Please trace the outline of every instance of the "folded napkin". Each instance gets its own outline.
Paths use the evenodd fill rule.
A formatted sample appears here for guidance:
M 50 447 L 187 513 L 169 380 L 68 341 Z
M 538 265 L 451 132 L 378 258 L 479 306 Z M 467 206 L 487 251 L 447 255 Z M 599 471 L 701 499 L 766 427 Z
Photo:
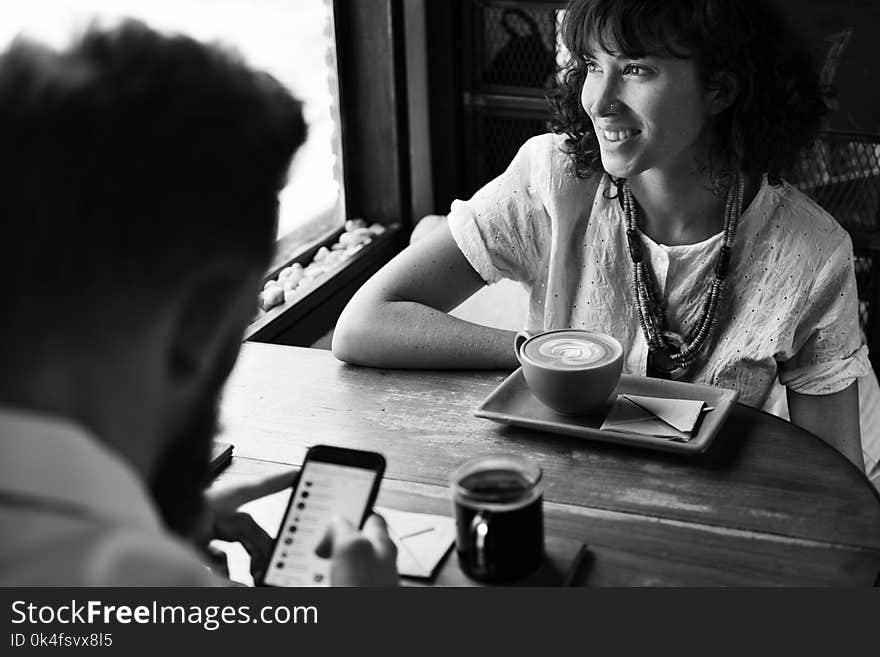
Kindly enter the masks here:
M 392 540 L 398 548 L 397 561 L 398 572 L 403 576 L 423 578 L 430 578 L 455 540 L 456 531 L 454 521 L 451 517 L 400 511 L 394 509 L 376 507 L 376 512 L 382 515 L 386 520 Z
M 704 401 L 652 397 L 620 393 L 600 429 L 622 431 L 665 438 L 685 442 L 690 441 L 694 429 L 702 413 L 711 409 L 706 407 Z

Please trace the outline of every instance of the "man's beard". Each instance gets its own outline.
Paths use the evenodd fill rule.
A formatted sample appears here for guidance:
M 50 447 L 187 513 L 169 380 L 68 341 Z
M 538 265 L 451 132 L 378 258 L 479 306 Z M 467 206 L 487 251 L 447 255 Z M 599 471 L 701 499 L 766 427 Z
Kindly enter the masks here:
M 217 432 L 217 399 L 205 399 L 200 401 L 189 421 L 174 437 L 157 462 L 150 484 L 152 495 L 167 528 L 180 536 L 189 538 L 195 533 L 203 513 L 203 491 L 210 482 L 209 469 L 212 441 Z
M 187 421 L 175 432 L 157 461 L 150 483 L 151 493 L 167 528 L 172 532 L 184 538 L 193 538 L 201 527 L 204 510 L 204 490 L 210 483 L 210 463 L 213 439 L 218 432 L 219 403 L 223 386 L 237 356 L 239 345 L 236 343 L 224 353 L 224 357 L 217 363 Z

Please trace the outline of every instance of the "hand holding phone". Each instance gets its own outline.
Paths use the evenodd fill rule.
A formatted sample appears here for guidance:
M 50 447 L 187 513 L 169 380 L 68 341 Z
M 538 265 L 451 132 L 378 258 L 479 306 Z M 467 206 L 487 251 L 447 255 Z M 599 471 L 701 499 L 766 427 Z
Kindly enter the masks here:
M 321 586 L 330 584 L 332 575 L 347 577 L 358 562 L 363 567 L 373 550 L 373 557 L 388 556 L 379 534 L 387 534 L 382 521 L 377 518 L 361 533 L 357 532 L 371 513 L 385 466 L 385 459 L 377 453 L 318 445 L 309 450 L 285 513 L 262 583 L 271 586 Z M 322 542 L 324 550 L 331 558 L 317 554 Z M 345 561 L 345 567 L 338 567 L 340 561 Z
M 338 517 L 331 523 L 317 549 L 319 556 L 330 559 L 330 582 L 336 586 L 397 586 L 399 577 L 396 566 L 397 548 L 391 539 L 384 518 L 377 514 L 371 514 L 365 522 L 362 531 L 357 531 L 353 525 Z

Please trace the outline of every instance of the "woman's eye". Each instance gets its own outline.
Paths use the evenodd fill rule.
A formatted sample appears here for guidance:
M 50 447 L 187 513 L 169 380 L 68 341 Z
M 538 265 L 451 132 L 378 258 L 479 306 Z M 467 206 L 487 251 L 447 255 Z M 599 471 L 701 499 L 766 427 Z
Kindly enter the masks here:
M 624 74 L 627 75 L 639 76 L 643 75 L 647 73 L 647 69 L 640 65 L 634 64 L 628 64 L 624 70 Z
M 588 73 L 593 73 L 598 71 L 599 69 L 598 65 L 593 61 L 587 59 L 584 63 L 585 68 Z

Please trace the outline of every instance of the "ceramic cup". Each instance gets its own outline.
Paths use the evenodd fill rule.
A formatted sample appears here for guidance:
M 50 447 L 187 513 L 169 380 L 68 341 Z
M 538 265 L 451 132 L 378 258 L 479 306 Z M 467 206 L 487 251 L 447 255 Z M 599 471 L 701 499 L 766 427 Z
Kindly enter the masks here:
M 577 329 L 561 329 L 538 333 L 522 331 L 517 334 L 514 347 L 527 384 L 536 398 L 558 413 L 565 415 L 579 415 L 587 413 L 607 402 L 618 384 L 623 364 L 623 347 L 614 337 L 601 333 Z

